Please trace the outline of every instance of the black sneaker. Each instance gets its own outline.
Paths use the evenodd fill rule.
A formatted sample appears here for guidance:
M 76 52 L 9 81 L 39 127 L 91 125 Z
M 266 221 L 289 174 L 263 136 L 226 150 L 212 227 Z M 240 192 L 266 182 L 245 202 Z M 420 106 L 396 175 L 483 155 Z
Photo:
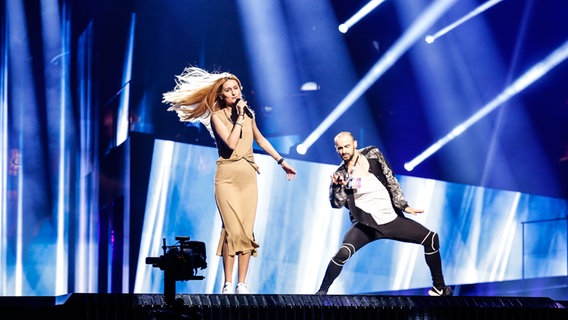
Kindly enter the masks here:
M 453 291 L 450 287 L 446 286 L 443 286 L 439 288 L 437 288 L 434 286 L 428 291 L 428 295 L 431 296 L 453 296 Z
M 327 295 L 327 292 L 323 290 L 320 290 L 316 292 L 315 295 Z

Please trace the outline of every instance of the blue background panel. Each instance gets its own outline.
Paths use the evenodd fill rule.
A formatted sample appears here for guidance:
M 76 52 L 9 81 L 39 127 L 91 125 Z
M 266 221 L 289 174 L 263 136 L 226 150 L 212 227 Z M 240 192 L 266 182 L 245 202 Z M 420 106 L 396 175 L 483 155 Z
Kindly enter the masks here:
M 567 201 L 560 199 L 445 182 L 401 175 L 399 179 L 410 206 L 424 209 L 425 213 L 410 217 L 439 233 L 446 282 L 453 285 L 521 279 L 523 275 L 527 278 L 567 275 L 566 236 Z M 309 294 L 315 292 L 319 286 L 328 263 L 340 244 L 343 236 L 350 226 L 347 209 L 332 209 L 328 200 L 329 177 L 336 166 L 293 160 L 289 162 L 299 171 L 296 181 L 287 181 L 282 171 L 269 156 L 254 154 L 262 173 L 258 176 L 259 198 L 255 235 L 260 245 L 258 257 L 252 258 L 247 282 L 251 291 L 257 293 Z M 189 235 L 193 240 L 206 242 L 208 268 L 199 272 L 206 277 L 203 281 L 178 282 L 178 292 L 197 293 L 219 293 L 223 280 L 221 259 L 215 255 L 222 223 L 213 197 L 213 179 L 217 156 L 215 148 L 156 140 L 154 151 L 135 287 L 135 292 L 161 292 L 163 288 L 163 272 L 145 264 L 144 257 L 161 255 L 162 238 L 171 243 L 176 235 Z M 426 287 L 432 285 L 421 246 L 381 239 L 364 247 L 345 266 L 342 273 L 331 288 L 329 293 L 348 294 Z M 556 222 L 539 221 L 559 218 Z

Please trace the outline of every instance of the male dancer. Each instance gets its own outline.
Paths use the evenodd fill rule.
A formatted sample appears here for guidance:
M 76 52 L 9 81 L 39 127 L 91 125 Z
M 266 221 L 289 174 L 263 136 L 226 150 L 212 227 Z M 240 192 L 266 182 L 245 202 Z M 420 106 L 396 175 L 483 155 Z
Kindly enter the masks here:
M 453 290 L 445 284 L 442 269 L 438 235 L 415 221 L 405 217 L 403 212 L 415 215 L 424 211 L 410 207 L 404 197 L 400 186 L 384 156 L 377 147 L 371 146 L 357 150 L 357 142 L 352 134 L 348 132 L 340 132 L 334 139 L 336 149 L 343 161 L 331 178 L 330 193 L 330 200 L 332 207 L 337 208 L 345 207 L 349 209 L 352 226 L 345 235 L 341 246 L 329 263 L 323 280 L 319 289 L 316 294 L 325 295 L 333 282 L 339 275 L 343 266 L 352 255 L 363 246 L 373 241 L 381 239 L 388 239 L 419 244 L 424 247 L 425 259 L 430 271 L 434 285 L 427 293 L 432 296 L 453 296 Z

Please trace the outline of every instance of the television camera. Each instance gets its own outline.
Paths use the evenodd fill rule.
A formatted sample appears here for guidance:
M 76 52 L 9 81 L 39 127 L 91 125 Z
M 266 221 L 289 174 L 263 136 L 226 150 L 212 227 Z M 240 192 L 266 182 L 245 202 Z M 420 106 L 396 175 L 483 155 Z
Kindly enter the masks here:
M 205 276 L 196 275 L 199 269 L 203 269 L 207 268 L 206 257 L 205 242 L 191 241 L 188 236 L 176 236 L 175 239 L 177 241 L 174 245 L 168 246 L 164 237 L 162 246 L 163 254 L 159 257 L 146 257 L 146 264 L 149 264 L 164 271 L 164 291 L 165 299 L 168 304 L 172 304 L 175 299 L 175 282 L 189 280 L 202 280 Z

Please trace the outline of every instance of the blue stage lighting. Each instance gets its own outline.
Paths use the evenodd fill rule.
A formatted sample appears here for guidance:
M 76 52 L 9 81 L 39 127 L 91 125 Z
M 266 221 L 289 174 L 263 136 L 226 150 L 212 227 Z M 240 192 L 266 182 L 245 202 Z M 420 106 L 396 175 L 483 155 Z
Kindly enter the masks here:
M 302 145 L 307 149 L 320 138 L 323 133 L 347 110 L 352 106 L 354 102 L 362 96 L 366 90 L 378 80 L 418 39 L 431 26 L 457 1 L 455 0 L 438 0 L 425 9 L 421 15 L 381 58 L 336 107 L 308 137 L 303 141 Z
M 449 142 L 461 134 L 492 111 L 539 79 L 556 66 L 568 58 L 568 40 L 565 43 L 555 50 L 544 59 L 532 67 L 509 86 L 504 91 L 469 118 L 453 129 L 445 136 L 429 147 L 412 160 L 404 164 L 405 169 L 411 172 L 414 168 L 440 149 Z
M 475 9 L 470 12 L 466 15 L 444 28 L 437 32 L 433 35 L 427 35 L 424 40 L 429 44 L 433 43 L 436 39 L 451 31 L 472 18 L 480 14 L 503 0 L 489 0 Z
M 307 151 L 308 148 L 307 147 L 305 144 L 300 144 L 296 147 L 296 152 L 297 150 L 298 154 L 305 155 Z
M 367 15 L 386 0 L 372 0 L 369 2 L 351 17 L 344 23 L 340 24 L 338 28 L 340 32 L 345 33 L 354 25 Z
M 120 102 L 117 114 L 116 143 L 117 146 L 126 141 L 128 137 L 130 129 L 130 113 L 129 109 L 130 91 L 130 83 L 132 71 L 132 63 L 134 51 L 134 35 L 136 20 L 136 14 L 131 14 L 132 20 L 131 20 L 128 40 L 128 44 L 125 55 L 123 74 L 123 85 L 120 91 Z

